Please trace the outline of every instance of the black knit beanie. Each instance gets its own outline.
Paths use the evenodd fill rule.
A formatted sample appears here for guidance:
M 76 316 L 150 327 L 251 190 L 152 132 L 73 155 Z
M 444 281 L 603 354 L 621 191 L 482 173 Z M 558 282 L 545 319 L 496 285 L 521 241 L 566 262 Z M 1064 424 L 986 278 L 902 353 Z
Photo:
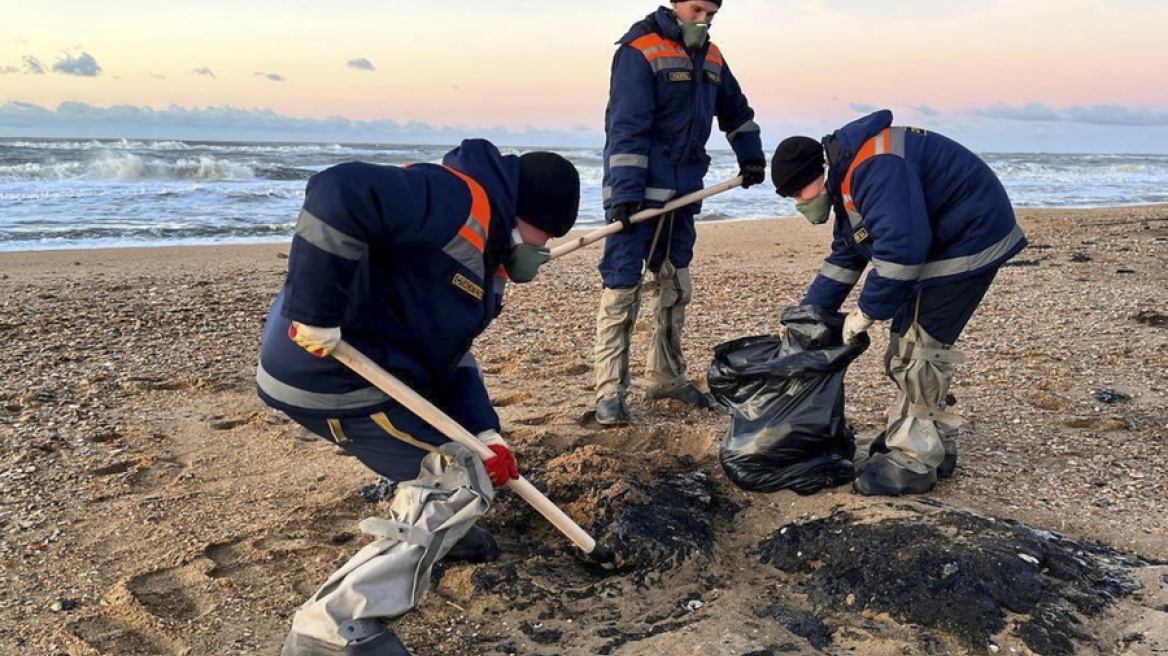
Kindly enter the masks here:
M 771 166 L 772 181 L 778 194 L 784 197 L 791 197 L 824 173 L 824 155 L 822 146 L 817 140 L 803 136 L 794 136 L 783 140 L 779 145 L 772 159 Z
M 720 0 L 708 0 L 715 4 L 719 7 L 723 6 L 722 5 L 722 1 Z M 675 4 L 678 2 L 683 2 L 688 0 L 671 0 L 671 3 Z
M 579 175 L 574 165 L 562 156 L 550 152 L 539 151 L 521 154 L 516 217 L 557 237 L 562 237 L 572 228 L 576 220 L 579 206 L 580 186 Z

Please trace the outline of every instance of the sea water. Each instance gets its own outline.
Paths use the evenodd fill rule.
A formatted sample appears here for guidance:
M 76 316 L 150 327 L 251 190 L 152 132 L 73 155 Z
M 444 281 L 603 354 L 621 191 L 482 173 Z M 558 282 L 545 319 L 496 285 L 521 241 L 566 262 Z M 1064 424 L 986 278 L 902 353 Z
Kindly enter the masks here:
M 353 160 L 398 166 L 410 162 L 438 162 L 451 147 L 384 144 L 311 144 L 122 140 L 0 139 L 0 251 L 18 250 L 283 241 L 289 239 L 309 176 L 332 165 Z M 1014 204 L 1021 207 L 1073 207 L 1116 206 L 1168 202 L 1168 155 L 981 154 L 1005 184 Z M 747 190 L 737 189 L 706 199 L 700 221 L 713 221 L 795 215 L 792 202 L 778 197 L 768 182 Z M 602 156 L 600 149 L 567 148 L 555 150 L 575 163 L 581 173 L 582 193 L 579 228 L 603 225 L 601 200 Z M 738 168 L 732 151 L 712 151 L 707 186 L 734 177 Z M 528 149 L 504 148 L 503 153 L 518 153 Z

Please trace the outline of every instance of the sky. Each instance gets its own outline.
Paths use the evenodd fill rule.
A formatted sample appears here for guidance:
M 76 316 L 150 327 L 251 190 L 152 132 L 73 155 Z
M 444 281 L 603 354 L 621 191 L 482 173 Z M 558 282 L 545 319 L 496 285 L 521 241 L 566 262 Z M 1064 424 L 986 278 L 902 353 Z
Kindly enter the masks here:
M 631 24 L 659 5 L 625 0 L 423 0 L 399 3 L 353 0 L 0 0 L 0 137 L 79 137 L 424 143 L 453 143 L 466 136 L 483 136 L 516 146 L 601 146 L 613 44 Z M 726 0 L 710 31 L 754 108 L 768 148 L 790 134 L 820 136 L 876 108 L 892 109 L 897 122 L 940 131 L 980 151 L 1168 153 L 1168 0 Z M 719 136 L 710 147 L 726 147 Z

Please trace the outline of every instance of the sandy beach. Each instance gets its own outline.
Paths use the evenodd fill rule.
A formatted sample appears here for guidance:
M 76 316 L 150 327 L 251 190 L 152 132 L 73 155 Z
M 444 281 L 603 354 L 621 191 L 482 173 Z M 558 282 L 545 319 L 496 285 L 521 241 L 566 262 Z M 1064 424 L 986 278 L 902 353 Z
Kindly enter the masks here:
M 294 609 L 367 539 L 356 522 L 387 507 L 361 489 L 377 481 L 352 458 L 265 408 L 253 393 L 253 373 L 262 320 L 284 277 L 287 244 L 0 253 L 0 630 L 0 653 L 83 656 L 277 654 Z M 785 525 L 840 513 L 869 517 L 899 510 L 896 500 L 861 498 L 845 486 L 809 496 L 743 493 L 726 480 L 716 457 L 726 415 L 644 400 L 639 386 L 631 392 L 632 426 L 606 430 L 593 422 L 590 359 L 599 284 L 598 245 L 551 263 L 534 284 L 510 286 L 504 313 L 475 345 L 521 469 L 586 528 L 598 525 L 596 498 L 585 504 L 577 488 L 605 475 L 654 481 L 703 467 L 723 509 L 710 553 L 669 571 L 598 574 L 576 560 L 568 542 L 506 492 L 484 520 L 505 550 L 498 564 L 445 567 L 419 610 L 402 619 L 398 630 L 417 656 L 489 654 L 586 655 L 841 653 L 904 654 L 979 653 L 939 628 L 923 632 L 877 611 L 826 609 L 782 571 L 760 563 L 756 545 Z M 965 417 L 958 474 L 927 496 L 943 506 L 1016 521 L 1143 557 L 1145 589 L 1087 620 L 1073 653 L 1168 654 L 1168 205 L 1110 209 L 1020 211 L 1031 246 L 1003 270 L 958 346 L 970 358 L 955 378 L 956 411 Z M 692 375 L 702 381 L 716 343 L 777 330 L 780 311 L 798 301 L 829 248 L 830 228 L 788 218 L 700 225 L 685 345 Z M 848 370 L 847 409 L 862 454 L 882 425 L 895 388 L 883 375 L 884 328 L 875 329 L 872 349 Z M 761 612 L 776 599 L 825 621 L 832 639 L 823 649 Z M 1006 653 L 1039 653 L 1005 629 L 994 644 Z M 648 328 L 642 316 L 633 353 L 633 373 L 642 372 Z

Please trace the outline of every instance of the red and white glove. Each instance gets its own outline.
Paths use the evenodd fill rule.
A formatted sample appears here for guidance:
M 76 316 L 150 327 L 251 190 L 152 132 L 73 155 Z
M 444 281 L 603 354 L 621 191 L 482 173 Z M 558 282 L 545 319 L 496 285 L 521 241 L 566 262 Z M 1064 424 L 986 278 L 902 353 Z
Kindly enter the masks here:
M 324 357 L 330 354 L 341 340 L 341 327 L 319 327 L 292 321 L 288 331 L 288 336 L 301 347 L 318 357 Z
M 495 454 L 483 462 L 492 483 L 496 488 L 504 486 L 508 481 L 519 478 L 516 459 L 497 431 L 492 429 L 479 433 L 476 437 Z

